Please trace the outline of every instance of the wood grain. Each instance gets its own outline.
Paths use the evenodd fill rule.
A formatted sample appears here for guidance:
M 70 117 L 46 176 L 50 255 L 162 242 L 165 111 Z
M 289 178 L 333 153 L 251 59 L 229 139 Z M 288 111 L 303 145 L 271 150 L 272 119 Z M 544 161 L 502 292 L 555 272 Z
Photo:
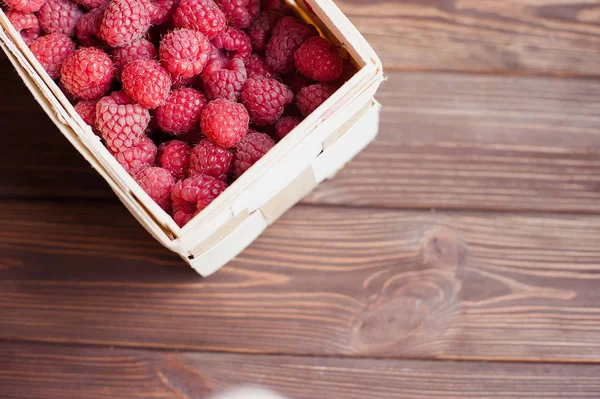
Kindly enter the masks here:
M 600 212 L 600 135 L 597 128 L 600 124 L 600 83 L 593 80 L 500 77 L 426 73 L 390 73 L 378 97 L 384 104 L 380 134 L 376 141 L 333 180 L 323 184 L 304 201 L 315 204 L 331 204 L 409 208 L 489 209 L 576 212 Z M 40 197 L 115 198 L 109 188 L 50 123 L 21 84 L 10 83 L 2 103 L 8 104 L 0 112 L 6 122 L 4 128 L 4 156 L 0 158 L 0 168 L 6 171 L 0 178 L 0 197 Z
M 600 122 L 600 82 L 586 80 L 502 77 L 422 73 L 393 73 L 378 95 L 384 106 L 379 138 L 331 181 L 320 186 L 308 199 L 313 203 L 365 205 L 406 208 L 436 208 L 596 212 L 600 211 L 600 135 L 598 129 Z
M 466 397 L 487 398 L 597 398 L 600 394 L 599 365 L 526 364 L 434 361 L 402 361 L 279 356 L 181 353 L 58 346 L 2 344 L 0 348 L 0 381 L 2 398 L 37 398 L 42 397 L 79 398 L 132 398 L 201 399 L 239 384 L 259 384 L 295 399 L 333 398 L 340 399 L 378 398 L 462 399 Z
M 162 248 L 120 206 L 99 202 L 31 202 L 3 201 L 0 212 L 0 339 L 254 353 L 424 358 L 577 361 L 596 362 L 600 355 L 600 294 L 598 287 L 600 272 L 600 216 L 547 215 L 537 216 L 500 214 L 407 212 L 357 208 L 296 206 L 240 256 L 214 276 L 203 281 L 174 256 Z
M 600 28 L 598 24 L 600 5 L 597 1 L 561 0 L 510 0 L 506 1 L 488 0 L 379 0 L 341 0 L 336 2 L 374 48 L 388 69 L 450 71 L 458 71 L 484 73 L 510 73 L 525 74 L 598 76 L 599 70 L 597 66 L 600 61 Z

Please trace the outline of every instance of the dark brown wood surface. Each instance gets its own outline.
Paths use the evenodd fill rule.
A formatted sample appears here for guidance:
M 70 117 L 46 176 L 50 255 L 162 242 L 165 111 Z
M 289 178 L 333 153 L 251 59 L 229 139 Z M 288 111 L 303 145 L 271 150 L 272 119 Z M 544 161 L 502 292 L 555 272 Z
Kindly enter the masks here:
M 29 202 L 5 201 L 0 209 L 0 248 L 4 255 L 0 272 L 0 339 L 197 350 L 216 350 L 229 352 L 351 356 L 513 360 L 594 361 L 600 357 L 599 291 L 600 275 L 600 216 L 543 215 L 403 211 L 355 208 L 296 206 L 232 263 L 210 279 L 202 279 L 181 264 L 179 259 L 156 243 L 119 204 L 79 202 Z
M 600 395 L 600 365 L 580 365 L 431 361 L 410 361 L 251 355 L 236 355 L 213 353 L 180 353 L 64 346 L 27 345 L 0 346 L 0 394 L 3 398 L 20 399 L 24 397 L 58 397 L 62 399 L 99 398 L 142 398 L 189 399 L 202 398 L 205 394 L 231 387 L 258 381 L 264 386 L 298 399 L 330 398 L 343 399 L 392 399 L 462 399 L 469 397 L 484 399 L 511 398 L 592 398 Z
M 263 384 L 295 398 L 513 398 L 599 398 L 600 394 L 600 146 L 599 1 L 388 0 L 384 1 L 345 0 L 336 2 L 374 46 L 384 62 L 387 78 L 377 97 L 384 105 L 379 138 L 335 177 L 310 194 L 229 265 L 210 279 L 201 279 L 176 256 L 157 244 L 115 199 L 107 185 L 69 145 L 41 111 L 4 57 L 0 57 L 0 115 L 3 136 L 0 181 L 0 398 L 111 398 L 118 397 L 203 398 L 210 392 L 241 383 Z

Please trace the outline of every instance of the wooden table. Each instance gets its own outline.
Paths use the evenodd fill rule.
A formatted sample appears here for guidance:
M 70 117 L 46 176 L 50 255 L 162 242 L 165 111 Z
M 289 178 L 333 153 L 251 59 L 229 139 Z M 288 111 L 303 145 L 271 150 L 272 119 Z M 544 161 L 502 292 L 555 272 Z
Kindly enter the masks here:
M 560 0 L 484 0 L 372 1 L 346 0 L 337 2 L 381 54 L 389 78 L 377 96 L 384 105 L 380 137 L 333 180 L 322 185 L 288 213 L 233 262 L 211 278 L 203 280 L 148 235 L 45 117 L 5 60 L 0 63 L 2 128 L 0 197 L 0 398 L 201 398 L 211 391 L 244 382 L 262 384 L 295 398 L 599 398 L 600 387 L 600 1 Z

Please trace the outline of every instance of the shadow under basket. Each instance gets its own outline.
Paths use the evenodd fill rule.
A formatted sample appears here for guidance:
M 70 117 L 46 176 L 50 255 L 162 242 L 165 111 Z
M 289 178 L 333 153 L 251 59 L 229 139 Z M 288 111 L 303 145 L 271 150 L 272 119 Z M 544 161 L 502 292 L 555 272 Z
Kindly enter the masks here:
M 248 246 L 272 223 L 324 180 L 330 178 L 375 138 L 378 128 L 380 106 L 373 98 L 383 78 L 381 63 L 374 51 L 356 29 L 331 0 L 300 0 L 290 3 L 299 17 L 316 26 L 322 35 L 341 48 L 342 54 L 358 68 L 357 73 L 206 208 L 182 228 L 152 200 L 118 163 L 88 126 L 82 120 L 56 84 L 37 61 L 4 13 L 0 9 L 0 45 L 35 98 L 62 133 L 99 174 L 104 178 L 119 198 L 137 220 L 165 247 L 178 254 L 201 275 L 208 276 L 230 261 Z

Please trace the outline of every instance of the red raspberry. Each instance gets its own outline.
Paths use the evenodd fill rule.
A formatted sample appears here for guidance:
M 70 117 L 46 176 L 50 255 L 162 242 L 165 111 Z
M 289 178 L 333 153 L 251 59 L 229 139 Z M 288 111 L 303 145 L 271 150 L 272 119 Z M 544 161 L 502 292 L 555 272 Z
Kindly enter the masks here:
M 68 92 L 64 86 L 64 85 L 59 79 L 58 84 L 58 86 L 61 91 L 67 99 L 71 104 L 75 104 L 78 100 L 78 99 Z
M 157 165 L 169 171 L 177 181 L 180 180 L 186 176 L 190 165 L 190 152 L 191 148 L 189 144 L 183 141 L 174 140 L 160 144 L 158 150 Z
M 29 13 L 36 12 L 40 9 L 45 2 L 45 0 L 6 0 L 3 2 L 12 9 L 25 13 Z
M 300 73 L 310 79 L 320 82 L 330 82 L 337 79 L 341 76 L 343 69 L 343 61 L 335 47 L 324 38 L 318 36 L 309 39 L 297 49 L 294 55 L 295 64 Z
M 149 12 L 143 0 L 112 0 L 107 7 L 99 29 L 100 36 L 110 47 L 119 47 L 124 46 L 142 37 L 148 31 L 151 22 Z
M 96 124 L 104 139 L 108 148 L 113 152 L 121 152 L 128 148 L 137 146 L 143 137 L 150 120 L 150 115 L 149 111 L 138 104 L 119 104 L 112 95 L 98 101 L 96 108 Z
M 207 103 L 205 96 L 200 92 L 192 88 L 183 88 L 172 91 L 167 99 L 166 103 L 156 109 L 156 119 L 159 126 L 163 131 L 177 135 L 182 135 L 192 130 L 199 123 L 201 112 Z
M 121 105 L 133 104 L 133 101 L 124 91 L 120 90 L 122 91 L 115 91 L 111 93 L 108 97 L 110 97 L 116 104 Z
M 92 100 L 97 99 L 104 95 L 108 90 L 111 84 L 113 76 L 113 64 L 109 56 L 105 53 L 97 48 L 88 47 L 79 49 L 69 56 L 64 62 L 61 69 L 61 81 L 66 89 L 74 96 L 83 100 Z
M 271 67 L 268 67 L 263 57 L 255 53 L 251 55 L 249 59 L 245 61 L 245 66 L 248 78 L 261 77 L 272 78 L 276 78 L 278 75 L 272 71 Z
M 263 10 L 267 11 L 270 10 L 279 12 L 286 15 L 290 15 L 292 12 L 292 10 L 286 2 L 285 0 L 262 0 L 262 6 Z
M 285 106 L 292 103 L 294 98 L 293 92 L 286 86 L 277 80 L 261 77 L 248 79 L 244 85 L 241 96 L 241 100 L 248 111 L 253 123 L 260 126 L 270 125 L 275 123 L 283 113 Z
M 303 88 L 311 85 L 316 83 L 307 78 L 303 75 L 299 73 L 295 73 L 293 74 L 288 74 L 283 77 L 283 82 L 296 94 Z
M 288 116 L 282 118 L 276 123 L 275 128 L 275 132 L 276 136 L 282 139 L 299 124 L 301 123 L 302 119 L 298 117 L 294 116 Z
M 59 79 L 61 68 L 66 59 L 75 52 L 75 45 L 69 37 L 60 33 L 55 33 L 40 37 L 33 42 L 30 46 L 30 49 L 34 55 L 52 79 Z
M 254 51 L 263 51 L 267 44 L 269 38 L 274 27 L 283 16 L 281 13 L 273 11 L 266 11 L 252 21 L 248 29 L 248 35 L 253 46 Z
M 171 198 L 171 194 L 176 183 L 175 180 L 169 171 L 159 167 L 148 167 L 138 172 L 135 176 L 135 180 L 146 193 L 164 210 L 168 212 L 171 208 L 172 201 Z
M 304 88 L 297 94 L 296 100 L 297 106 L 302 115 L 306 117 L 310 114 L 334 93 L 337 89 L 335 85 L 318 83 Z
M 260 4 L 255 0 L 215 0 L 224 13 L 230 26 L 237 28 L 244 28 L 248 27 L 253 18 L 257 15 L 260 10 Z
M 162 67 L 158 61 L 150 60 L 136 60 L 124 66 L 122 71 L 121 78 L 125 93 L 132 99 L 147 108 L 155 108 L 165 103 L 170 91 L 172 83 L 171 77 L 168 71 Z
M 189 132 L 182 136 L 181 135 L 181 140 L 185 141 L 193 145 L 199 143 L 202 139 L 206 138 L 205 137 L 199 125 L 197 127 L 193 129 Z
M 199 175 L 177 182 L 172 191 L 172 195 L 173 217 L 175 222 L 182 227 L 201 211 L 205 208 L 227 188 L 227 185 L 222 181 L 206 175 Z
M 246 134 L 248 130 L 249 120 L 248 113 L 243 105 L 223 99 L 218 99 L 211 102 L 204 107 L 201 114 L 201 127 L 204 134 L 216 144 L 225 148 L 230 148 L 235 146 Z
M 210 39 L 212 39 L 226 28 L 226 17 L 219 7 L 211 0 L 181 0 L 178 5 L 173 16 L 174 28 L 187 28 L 196 30 L 200 32 Z
M 272 148 L 275 144 L 275 143 L 268 134 L 256 132 L 251 132 L 244 137 L 236 147 L 232 163 L 232 172 L 235 178 L 239 177 L 244 173 Z
M 239 58 L 243 60 L 248 59 L 252 51 L 252 46 L 249 37 L 242 30 L 229 27 L 227 29 L 218 35 L 212 40 L 212 44 L 218 49 L 226 50 L 230 58 Z
M 172 77 L 173 82 L 172 85 L 172 90 L 192 86 L 196 81 L 196 76 L 191 77 L 173 76 Z
M 296 18 L 292 17 L 283 17 L 276 25 L 273 29 L 271 37 L 266 47 L 266 63 L 276 72 L 284 74 L 294 71 L 294 53 L 303 43 L 311 37 L 317 34 L 315 28 L 304 24 Z
M 211 51 L 210 41 L 203 34 L 197 31 L 185 28 L 176 30 L 168 34 L 161 40 L 159 50 L 161 61 L 166 68 L 173 76 L 190 77 L 200 74 L 206 65 Z
M 201 79 L 206 94 L 209 99 L 217 99 L 222 98 L 231 101 L 237 101 L 247 77 L 246 71 L 244 63 L 241 59 L 235 58 L 229 61 L 224 61 L 220 58 L 218 58 L 209 63 L 203 72 Z
M 351 63 L 347 61 L 344 61 L 344 64 L 342 73 L 340 77 L 334 82 L 333 83 L 338 85 L 339 86 L 343 85 L 343 84 L 349 80 L 355 75 L 357 71 L 355 66 Z
M 154 164 L 157 153 L 157 147 L 149 137 L 143 136 L 137 145 L 123 150 L 124 151 L 112 153 L 114 157 L 129 174 L 133 176 L 139 171 Z
M 100 132 L 98 130 L 96 126 L 96 109 L 97 101 L 79 101 L 74 107 L 75 110 L 86 124 L 90 126 L 95 134 L 100 136 Z
M 147 3 L 147 7 L 149 11 L 151 22 L 154 25 L 160 25 L 168 21 L 172 16 L 177 6 L 178 0 L 151 0 Z
M 74 2 L 78 3 L 76 4 L 80 4 L 91 10 L 97 8 L 106 6 L 110 1 L 111 0 L 78 0 Z
M 71 37 L 75 32 L 75 28 L 77 23 L 84 13 L 77 7 L 77 5 L 68 0 L 46 0 L 39 10 L 37 15 L 41 28 L 47 33 L 61 33 Z
M 28 46 L 32 44 L 40 35 L 41 30 L 38 19 L 35 14 L 31 13 L 26 13 L 10 10 L 5 13 L 7 17 L 13 26 L 20 34 L 23 39 Z
M 80 45 L 84 47 L 102 47 L 106 44 L 99 38 L 99 29 L 104 13 L 105 7 L 100 7 L 92 10 L 81 17 L 76 25 L 75 35 Z
M 156 58 L 157 54 L 156 48 L 152 43 L 145 39 L 139 39 L 129 44 L 119 48 L 114 49 L 113 54 L 113 58 L 116 72 L 116 76 L 120 76 L 122 70 L 124 66 L 134 61 L 141 60 L 152 60 Z
M 192 150 L 190 157 L 190 165 L 189 172 L 190 176 L 203 175 L 211 176 L 217 179 L 225 181 L 228 173 L 233 155 L 230 151 L 216 145 L 208 139 L 202 139 Z

